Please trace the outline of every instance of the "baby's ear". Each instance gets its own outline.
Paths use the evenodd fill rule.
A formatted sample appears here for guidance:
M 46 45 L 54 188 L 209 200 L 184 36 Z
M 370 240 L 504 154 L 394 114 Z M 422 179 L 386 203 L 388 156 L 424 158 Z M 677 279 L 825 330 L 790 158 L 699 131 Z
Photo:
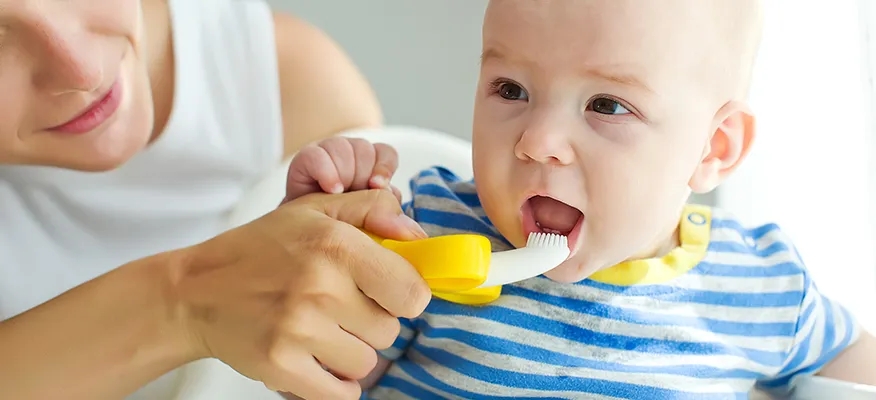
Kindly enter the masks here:
M 714 121 L 714 131 L 709 141 L 703 151 L 702 160 L 689 183 L 690 189 L 696 193 L 705 193 L 714 189 L 721 183 L 738 167 L 748 154 L 755 135 L 755 118 L 751 110 L 745 103 L 737 101 L 731 101 L 721 108 L 716 115 Z

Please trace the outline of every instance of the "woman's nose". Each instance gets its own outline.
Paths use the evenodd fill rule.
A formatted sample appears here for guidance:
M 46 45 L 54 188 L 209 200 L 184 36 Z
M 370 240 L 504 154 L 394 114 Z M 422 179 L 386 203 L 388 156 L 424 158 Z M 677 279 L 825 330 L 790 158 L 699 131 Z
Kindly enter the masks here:
M 98 39 L 81 27 L 74 18 L 65 18 L 61 15 L 45 14 L 30 24 L 26 37 L 35 68 L 33 78 L 36 86 L 53 94 L 61 94 L 75 92 L 89 92 L 99 90 L 104 82 L 103 59 Z

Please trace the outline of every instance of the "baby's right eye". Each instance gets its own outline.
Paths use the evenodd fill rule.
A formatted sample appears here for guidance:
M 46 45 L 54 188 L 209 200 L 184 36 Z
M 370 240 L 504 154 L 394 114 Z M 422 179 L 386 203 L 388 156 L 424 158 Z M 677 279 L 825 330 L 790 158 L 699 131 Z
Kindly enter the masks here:
M 513 82 L 501 80 L 491 83 L 492 91 L 497 94 L 503 99 L 513 101 L 528 100 L 528 95 L 523 87 Z

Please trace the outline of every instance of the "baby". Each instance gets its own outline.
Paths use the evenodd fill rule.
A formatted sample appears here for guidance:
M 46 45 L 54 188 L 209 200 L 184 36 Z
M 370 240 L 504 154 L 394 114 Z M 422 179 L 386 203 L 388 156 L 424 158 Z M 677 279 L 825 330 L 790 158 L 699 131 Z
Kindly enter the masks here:
M 474 182 L 464 181 L 442 167 L 423 171 L 411 181 L 413 199 L 403 207 L 431 236 L 473 232 L 490 237 L 495 252 L 523 246 L 530 232 L 553 232 L 568 236 L 571 255 L 565 263 L 541 276 L 504 287 L 500 299 L 484 306 L 462 306 L 436 298 L 420 318 L 402 321 L 402 333 L 371 376 L 362 382 L 367 398 L 468 399 L 524 398 L 727 399 L 746 398 L 754 386 L 782 395 L 790 391 L 799 377 L 816 373 L 873 384 L 876 373 L 861 362 L 872 358 L 872 336 L 861 331 L 846 310 L 819 293 L 789 238 L 774 224 L 748 228 L 723 211 L 685 204 L 691 192 L 706 193 L 720 184 L 745 158 L 754 136 L 754 118 L 745 101 L 760 34 L 760 7 L 755 0 L 492 0 L 487 8 L 483 30 L 483 55 L 474 113 L 473 146 Z M 385 179 L 352 186 L 351 181 L 373 176 L 374 150 L 360 141 L 346 144 L 337 139 L 301 152 L 290 168 L 290 183 L 299 195 L 344 181 L 346 188 L 383 187 Z

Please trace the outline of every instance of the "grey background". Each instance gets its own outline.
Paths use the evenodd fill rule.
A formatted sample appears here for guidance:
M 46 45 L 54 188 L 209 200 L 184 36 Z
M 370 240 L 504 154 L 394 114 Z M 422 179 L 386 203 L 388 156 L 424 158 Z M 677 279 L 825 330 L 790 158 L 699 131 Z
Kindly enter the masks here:
M 411 125 L 443 131 L 470 140 L 473 100 L 479 65 L 481 24 L 487 0 L 451 0 L 429 1 L 401 0 L 267 0 L 276 9 L 290 12 L 323 29 L 343 47 L 366 76 L 376 91 L 384 111 L 387 124 Z M 714 204 L 714 195 L 692 199 L 698 203 Z
M 466 138 L 470 137 L 473 100 L 479 65 L 481 24 L 486 4 L 486 0 L 451 0 L 429 1 L 401 0 L 267 0 L 276 9 L 290 12 L 321 28 L 340 43 L 367 77 L 377 92 L 388 124 L 403 124 L 435 129 Z

